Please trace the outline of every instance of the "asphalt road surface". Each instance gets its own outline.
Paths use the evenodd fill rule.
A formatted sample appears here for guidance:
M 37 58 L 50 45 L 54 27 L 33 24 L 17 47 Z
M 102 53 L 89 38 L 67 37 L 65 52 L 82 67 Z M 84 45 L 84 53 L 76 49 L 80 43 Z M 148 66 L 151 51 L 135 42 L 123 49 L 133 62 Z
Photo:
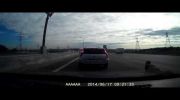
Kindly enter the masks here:
M 145 62 L 148 60 L 150 60 L 152 64 L 161 69 L 161 70 L 168 71 L 166 70 L 170 71 L 180 73 L 180 56 L 175 56 L 161 55 L 157 55 L 139 54 L 110 54 L 110 59 L 108 69 L 96 70 L 97 69 L 89 70 L 80 70 L 78 66 L 78 58 L 74 58 L 70 61 L 61 66 L 59 66 L 59 68 L 53 70 L 52 72 L 59 72 L 63 71 L 76 72 L 104 72 L 102 73 L 111 72 L 144 72 Z M 100 66 L 96 66 L 92 65 L 87 67 L 98 67 Z

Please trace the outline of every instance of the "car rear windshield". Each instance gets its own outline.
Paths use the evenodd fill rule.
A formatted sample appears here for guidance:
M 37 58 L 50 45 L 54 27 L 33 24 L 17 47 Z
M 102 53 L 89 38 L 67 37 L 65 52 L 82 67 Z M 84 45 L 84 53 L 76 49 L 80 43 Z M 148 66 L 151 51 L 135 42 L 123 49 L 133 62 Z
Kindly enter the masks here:
M 105 53 L 104 49 L 84 49 L 84 54 L 105 54 Z

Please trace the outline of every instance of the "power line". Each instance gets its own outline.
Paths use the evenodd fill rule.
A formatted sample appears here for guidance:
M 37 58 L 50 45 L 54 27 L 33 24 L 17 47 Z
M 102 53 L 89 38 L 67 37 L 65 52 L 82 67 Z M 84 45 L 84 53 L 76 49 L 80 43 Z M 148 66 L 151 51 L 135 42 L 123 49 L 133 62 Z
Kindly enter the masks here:
M 170 40 L 170 39 L 167 32 L 166 32 L 165 36 L 166 34 L 166 38 L 165 47 L 169 47 L 167 46 L 171 47 Z
M 19 48 L 21 51 L 23 47 L 22 46 L 23 42 L 22 44 L 23 37 L 24 39 L 24 34 L 23 34 L 20 32 L 18 36 L 19 38 Z
M 139 41 L 137 37 L 136 39 L 136 50 L 139 50 L 140 48 Z
M 24 38 L 28 38 L 32 37 L 24 34 L 28 34 L 23 32 L 22 32 L 18 32 L 20 33 L 16 36 L 19 37 L 19 49 L 22 50 L 23 48 L 23 42 Z

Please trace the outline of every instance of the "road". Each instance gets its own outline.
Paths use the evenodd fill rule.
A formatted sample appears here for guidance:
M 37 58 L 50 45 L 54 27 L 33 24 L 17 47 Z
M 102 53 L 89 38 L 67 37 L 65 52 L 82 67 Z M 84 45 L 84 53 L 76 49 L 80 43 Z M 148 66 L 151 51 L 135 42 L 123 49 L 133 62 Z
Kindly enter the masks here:
M 36 54 L 17 55 L 12 55 L 0 56 L 0 71 L 4 72 L 5 70 L 5 72 L 9 71 L 13 72 L 30 71 L 30 70 L 34 71 L 34 69 L 45 68 L 43 67 L 49 66 L 51 68 L 53 64 L 59 63 L 57 65 L 62 62 L 65 63 L 72 59 L 73 59 L 73 57 L 78 55 L 78 53 L 72 52 L 63 52 L 61 53 L 50 53 L 46 55 Z
M 52 72 L 61 72 L 65 71 L 74 72 L 97 72 L 106 73 L 113 72 L 111 73 L 120 72 L 144 72 L 145 62 L 145 61 L 150 60 L 154 65 L 162 70 L 166 71 L 167 70 L 174 72 L 179 72 L 180 74 L 180 56 L 175 56 L 161 55 L 157 55 L 139 54 L 110 54 L 110 58 L 109 65 L 108 69 L 104 70 L 80 70 L 78 67 L 78 58 L 74 58 L 70 60 L 72 61 L 67 62 L 59 67 L 60 68 L 53 69 Z M 92 64 L 92 67 L 99 67 L 97 66 L 93 66 Z

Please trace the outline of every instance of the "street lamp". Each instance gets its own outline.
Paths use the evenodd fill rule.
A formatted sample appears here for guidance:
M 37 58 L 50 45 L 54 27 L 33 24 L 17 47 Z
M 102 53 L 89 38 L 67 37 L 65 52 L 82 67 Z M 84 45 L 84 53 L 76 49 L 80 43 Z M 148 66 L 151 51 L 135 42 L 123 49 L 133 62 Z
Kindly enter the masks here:
M 41 49 L 41 54 L 43 54 L 47 53 L 45 43 L 46 33 L 48 21 L 50 17 L 51 17 L 53 13 L 51 12 L 46 12 L 47 15 L 45 23 L 43 35 L 43 39 Z
M 83 49 L 84 47 L 84 38 L 83 37 L 79 37 L 83 40 Z
M 83 40 L 83 49 L 84 47 L 84 38 Z

